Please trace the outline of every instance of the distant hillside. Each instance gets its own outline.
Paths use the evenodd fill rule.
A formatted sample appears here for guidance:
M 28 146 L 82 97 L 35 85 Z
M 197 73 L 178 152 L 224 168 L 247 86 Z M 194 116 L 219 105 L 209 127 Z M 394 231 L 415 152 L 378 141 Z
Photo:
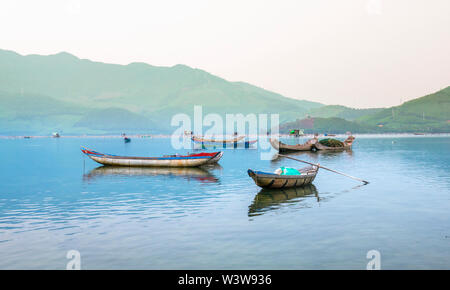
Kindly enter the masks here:
M 223 115 L 227 113 L 276 113 L 280 115 L 280 122 L 297 128 L 301 128 L 301 121 L 292 121 L 310 116 L 314 118 L 314 128 L 305 128 L 313 131 L 336 133 L 349 131 L 358 132 L 450 132 L 450 88 L 405 103 L 400 106 L 384 109 L 354 109 L 338 105 L 326 106 L 319 103 L 287 98 L 283 96 L 243 82 L 230 82 L 202 70 L 180 65 L 169 67 L 158 67 L 143 63 L 132 63 L 128 65 L 109 64 L 82 59 L 65 52 L 47 56 L 37 55 L 23 56 L 11 51 L 0 50 L 0 134 L 49 134 L 53 131 L 61 131 L 67 134 L 96 134 L 124 132 L 129 133 L 149 133 L 172 132 L 174 128 L 169 126 L 172 115 L 179 113 L 193 114 L 193 105 L 203 105 L 203 114 L 212 113 Z
M 345 119 L 333 117 L 334 118 L 308 118 L 291 122 L 287 122 L 280 125 L 280 133 L 289 133 L 290 130 L 297 129 L 303 129 L 305 133 L 311 134 L 312 133 L 332 133 L 341 134 L 345 133 L 349 131 L 353 133 L 374 133 L 378 132 L 377 127 L 346 120 Z
M 103 130 L 114 133 L 129 132 L 127 133 L 144 132 L 149 131 L 158 126 L 153 122 L 144 116 L 119 108 L 108 108 L 106 109 L 95 109 L 82 116 L 74 125 L 74 127 L 90 128 L 96 130 Z M 104 120 L 110 120 L 105 123 Z
M 360 109 L 356 109 L 343 106 L 339 105 L 329 105 L 311 109 L 306 113 L 310 116 L 313 117 L 330 118 L 335 117 L 344 119 L 352 121 L 364 116 L 368 116 L 374 114 L 383 110 L 382 108 Z
M 422 132 L 435 133 L 450 132 L 450 87 L 432 94 L 406 102 L 399 106 L 383 109 L 353 109 L 341 106 L 325 106 L 318 108 L 312 109 L 307 113 L 312 117 L 284 123 L 279 127 L 281 132 L 286 133 L 290 130 L 295 129 L 304 129 L 306 133 L 344 133 L 347 131 L 354 133 L 378 133 L 401 132 Z
M 406 102 L 402 105 L 382 110 L 374 114 L 363 116 L 357 119 L 358 122 L 373 126 L 377 125 L 382 126 L 384 131 L 421 132 L 450 132 L 450 86 L 444 89 L 432 94 Z
M 101 134 L 106 132 L 115 133 L 120 133 L 125 131 L 131 133 L 135 133 L 151 131 L 156 127 L 153 122 L 139 114 L 118 108 L 98 109 L 93 109 L 48 97 L 39 95 L 18 94 L 16 95 L 3 92 L 0 92 L 0 133 L 9 135 L 20 134 L 26 135 L 29 134 L 48 135 L 52 132 L 56 131 L 66 133 L 89 134 Z
M 2 124 L 0 133 L 19 131 L 27 128 L 26 123 L 27 118 L 33 119 L 39 110 L 43 114 L 39 118 L 40 129 L 59 127 L 67 132 L 91 131 L 104 132 L 119 130 L 120 124 L 124 124 L 123 130 L 138 129 L 152 132 L 172 130 L 169 124 L 172 114 L 181 113 L 192 114 L 194 105 L 203 105 L 205 114 L 211 112 L 220 114 L 233 113 L 279 113 L 281 121 L 293 120 L 305 114 L 308 110 L 323 106 L 318 103 L 287 98 L 275 93 L 241 82 L 230 82 L 201 70 L 182 65 L 170 67 L 157 67 L 142 63 L 132 63 L 128 65 L 107 64 L 78 58 L 68 53 L 61 53 L 47 56 L 37 55 L 23 56 L 11 51 L 0 50 L 0 90 L 5 97 L 0 98 L 0 119 L 8 118 L 8 124 Z M 9 106 L 5 104 L 6 97 L 18 97 L 14 102 L 19 106 Z M 119 118 L 123 118 L 124 123 L 113 120 L 115 115 L 113 108 L 120 108 Z M 30 134 L 36 125 L 29 125 Z M 60 124 L 52 124 L 56 120 L 61 120 Z M 20 107 L 25 102 L 27 109 Z M 118 123 L 112 127 L 112 122 Z M 45 119 L 48 111 L 49 118 Z
M 63 128 L 70 127 L 83 116 L 89 109 L 45 96 L 40 95 L 18 94 L 13 94 L 0 91 L 0 134 L 47 134 L 56 131 L 61 131 Z

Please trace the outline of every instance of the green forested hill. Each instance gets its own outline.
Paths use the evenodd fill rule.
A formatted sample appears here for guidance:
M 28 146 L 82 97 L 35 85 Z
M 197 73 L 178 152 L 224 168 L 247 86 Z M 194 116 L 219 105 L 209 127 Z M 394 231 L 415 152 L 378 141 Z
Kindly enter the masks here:
M 0 130 L 1 134 L 15 135 L 16 134 L 33 134 L 46 135 L 56 131 L 66 133 L 89 134 L 99 134 L 107 132 L 114 133 L 119 133 L 125 131 L 132 133 L 136 133 L 151 130 L 156 127 L 154 123 L 142 115 L 118 108 L 94 109 L 45 96 L 30 94 L 13 94 L 0 92 Z
M 334 117 L 352 121 L 357 119 L 363 116 L 368 116 L 374 114 L 383 110 L 382 108 L 358 109 L 351 108 L 339 105 L 328 105 L 320 107 L 316 108 L 313 108 L 308 111 L 308 115 L 312 117 L 330 118 Z
M 318 108 L 312 109 L 307 113 L 312 117 L 292 122 L 286 122 L 280 127 L 280 131 L 286 133 L 290 130 L 295 129 L 305 129 L 305 133 L 344 133 L 348 131 L 355 133 L 378 133 L 401 132 L 424 132 L 435 133 L 450 132 L 450 86 L 444 89 L 432 94 L 406 102 L 399 106 L 383 109 L 353 109 L 341 106 L 325 106 Z
M 288 134 L 290 130 L 297 129 L 303 129 L 305 133 L 309 134 L 314 133 L 330 133 L 343 134 L 349 131 L 353 133 L 375 133 L 380 132 L 376 126 L 367 125 L 365 124 L 334 117 L 328 118 L 313 117 L 315 118 L 310 118 L 283 123 L 280 127 L 280 133 Z
M 112 119 L 115 112 L 119 113 L 120 118 L 128 114 L 132 120 L 128 125 L 141 123 L 136 129 L 152 131 L 170 130 L 169 122 L 172 115 L 178 113 L 187 113 L 192 114 L 194 105 L 203 105 L 205 113 L 214 112 L 219 114 L 234 113 L 279 113 L 282 121 L 293 120 L 310 109 L 323 106 L 319 103 L 290 99 L 269 91 L 241 82 L 230 82 L 199 69 L 195 69 L 184 65 L 178 65 L 171 67 L 157 67 L 142 63 L 132 63 L 128 65 L 107 64 L 78 58 L 68 53 L 62 53 L 47 56 L 37 55 L 23 56 L 11 51 L 0 50 L 0 91 L 9 96 L 19 96 L 15 103 L 29 102 L 25 111 L 19 106 L 4 108 L 1 112 L 0 118 L 5 119 L 8 115 L 8 124 L 3 124 L 0 128 L 8 127 L 8 132 L 15 132 L 16 124 L 25 124 L 27 117 L 33 118 L 37 111 L 43 112 L 41 118 L 42 131 L 54 121 L 58 110 L 73 106 L 73 111 L 69 109 L 69 114 L 61 113 L 59 118 L 62 123 L 54 126 L 61 127 L 67 132 L 80 131 L 82 127 L 87 131 L 91 130 L 110 132 Z M 45 121 L 46 110 L 52 117 Z M 21 119 L 15 119 L 14 115 L 20 115 Z M 120 112 L 109 109 L 120 108 Z M 42 105 L 38 105 L 43 97 Z M 46 101 L 54 100 L 51 104 Z M 0 108 L 5 104 L 0 103 Z
M 425 132 L 450 132 L 450 86 L 444 89 L 429 95 L 406 102 L 402 105 L 382 110 L 374 114 L 363 116 L 357 119 L 358 122 L 370 125 L 382 125 L 385 131 Z
M 174 114 L 181 113 L 192 115 L 194 105 L 202 105 L 204 114 L 213 112 L 222 115 L 229 113 L 280 113 L 280 122 L 302 127 L 295 120 L 310 116 L 315 119 L 315 127 L 307 130 L 334 133 L 350 131 L 356 132 L 450 132 L 450 87 L 430 95 L 410 101 L 392 108 L 356 109 L 336 105 L 326 106 L 319 103 L 287 98 L 283 96 L 243 82 L 230 82 L 199 69 L 195 69 L 184 65 L 176 65 L 172 67 L 158 67 L 143 63 L 132 63 L 128 65 L 107 64 L 78 58 L 68 53 L 61 53 L 47 56 L 37 55 L 23 56 L 11 51 L 0 50 L 0 134 L 49 134 L 53 131 L 61 131 L 66 134 L 134 132 L 139 133 L 171 132 L 170 119 Z

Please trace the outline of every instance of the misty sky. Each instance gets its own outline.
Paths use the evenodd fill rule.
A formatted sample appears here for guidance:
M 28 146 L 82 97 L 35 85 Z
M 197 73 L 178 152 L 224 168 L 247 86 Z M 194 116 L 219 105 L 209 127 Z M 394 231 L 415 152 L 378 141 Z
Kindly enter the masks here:
M 401 102 L 430 93 L 450 85 L 450 0 L 316 0 L 312 1 L 214 0 L 115 1 L 53 0 L 28 1 L 16 0 L 0 0 L 0 48 L 12 50 L 22 54 L 52 54 L 65 50 L 79 57 L 99 61 L 124 64 L 137 61 L 146 62 L 153 65 L 170 66 L 180 63 L 202 69 L 231 81 L 244 81 L 282 94 L 288 97 L 317 101 L 327 104 L 341 104 L 354 107 L 373 107 L 397 105 Z

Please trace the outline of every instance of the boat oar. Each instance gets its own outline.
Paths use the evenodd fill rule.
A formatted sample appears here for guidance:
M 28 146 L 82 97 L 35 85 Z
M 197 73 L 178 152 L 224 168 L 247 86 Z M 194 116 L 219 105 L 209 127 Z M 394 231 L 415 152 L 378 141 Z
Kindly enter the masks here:
M 363 184 L 368 184 L 369 182 L 365 180 L 355 177 L 348 175 L 344 173 L 333 170 L 326 167 L 324 167 L 318 164 L 316 164 L 298 159 L 290 156 L 279 154 L 278 155 L 280 156 L 295 160 L 301 162 L 315 166 L 319 166 L 318 167 L 335 173 L 351 178 L 359 181 L 365 183 Z

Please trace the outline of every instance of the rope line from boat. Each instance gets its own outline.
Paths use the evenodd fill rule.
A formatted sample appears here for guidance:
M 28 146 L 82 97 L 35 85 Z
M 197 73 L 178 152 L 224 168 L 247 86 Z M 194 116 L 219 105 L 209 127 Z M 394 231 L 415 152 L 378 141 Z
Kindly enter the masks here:
M 345 176 L 359 181 L 363 183 L 365 184 L 363 185 L 369 184 L 369 181 L 364 180 L 347 174 L 331 169 L 318 164 L 313 163 L 298 159 L 290 156 L 279 154 L 277 155 L 283 157 L 287 158 L 301 162 L 312 165 L 312 166 L 316 166 L 323 169 L 339 174 Z

